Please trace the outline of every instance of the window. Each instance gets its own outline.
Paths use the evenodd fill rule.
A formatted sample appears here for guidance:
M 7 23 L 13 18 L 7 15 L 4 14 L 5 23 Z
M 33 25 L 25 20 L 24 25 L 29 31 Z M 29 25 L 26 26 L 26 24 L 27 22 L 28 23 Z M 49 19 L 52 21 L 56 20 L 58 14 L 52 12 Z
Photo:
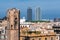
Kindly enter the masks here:
M 6 28 L 5 26 L 5 34 L 6 32 L 7 26 Z
M 47 40 L 47 38 L 44 39 Z
M 13 25 L 11 25 L 11 29 L 13 29 Z
M 24 40 L 30 40 L 30 37 L 26 36 Z
M 32 40 L 34 40 L 33 38 Z
M 17 23 L 17 21 L 15 21 L 15 26 Z
M 17 20 L 17 18 L 14 19 Z
M 4 30 L 2 30 L 2 33 L 4 33 Z
M 1 35 L 1 30 L 0 33 Z
M 41 38 L 38 39 L 41 40 Z
M 16 27 L 17 22 L 17 18 L 15 18 L 15 22 L 14 20 L 15 24 Z
M 14 25 L 14 29 L 16 29 L 17 23 L 17 21 L 15 21 Z
M 51 40 L 53 40 L 53 37 L 51 37 Z

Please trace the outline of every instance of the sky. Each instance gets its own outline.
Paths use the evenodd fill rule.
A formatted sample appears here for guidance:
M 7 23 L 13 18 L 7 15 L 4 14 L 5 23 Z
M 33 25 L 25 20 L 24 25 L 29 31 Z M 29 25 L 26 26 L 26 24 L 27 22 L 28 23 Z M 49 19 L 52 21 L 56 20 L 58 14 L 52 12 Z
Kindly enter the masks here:
M 27 18 L 26 14 L 27 16 L 27 8 L 30 7 L 31 7 L 33 12 L 32 11 L 33 15 L 32 14 L 33 18 L 34 21 L 35 17 L 35 9 L 38 7 L 40 7 L 41 12 L 40 10 L 41 16 L 41 18 L 44 19 L 49 19 L 60 18 L 60 0 L 0 0 L 0 18 L 4 18 L 2 17 L 6 16 L 7 12 L 8 9 L 11 8 L 15 8 L 20 9 L 21 13 L 20 12 L 21 16 L 20 14 L 21 18 L 26 17 Z

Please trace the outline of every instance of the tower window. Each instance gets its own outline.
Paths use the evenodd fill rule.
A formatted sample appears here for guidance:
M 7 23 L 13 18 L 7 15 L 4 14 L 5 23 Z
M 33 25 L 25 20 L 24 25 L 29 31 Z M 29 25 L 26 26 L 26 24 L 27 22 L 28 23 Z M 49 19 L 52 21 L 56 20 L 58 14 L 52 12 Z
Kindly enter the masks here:
M 17 21 L 15 21 L 15 26 L 17 23 Z
M 14 23 L 15 21 L 15 26 L 17 23 L 17 19 L 16 17 Z
M 17 18 L 15 18 L 15 21 L 17 21 Z
M 11 25 L 11 29 L 13 29 L 13 25 Z
M 17 18 L 15 16 L 14 25 L 14 30 L 16 28 L 17 24 Z
M 15 21 L 14 23 L 14 27 L 15 29 L 17 25 L 17 21 Z
M 47 40 L 47 38 L 44 39 Z
M 17 20 L 17 18 L 14 19 Z

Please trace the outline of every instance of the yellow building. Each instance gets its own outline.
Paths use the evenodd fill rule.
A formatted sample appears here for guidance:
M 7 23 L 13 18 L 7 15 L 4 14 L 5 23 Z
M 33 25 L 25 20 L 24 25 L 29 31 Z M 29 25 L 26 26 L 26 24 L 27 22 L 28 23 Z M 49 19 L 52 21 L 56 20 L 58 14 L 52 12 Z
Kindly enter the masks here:
M 54 33 L 50 33 L 44 34 L 43 32 L 43 34 L 39 31 L 28 31 L 27 32 L 28 28 L 25 28 L 21 30 L 20 33 L 20 40 L 56 40 L 56 34 Z
M 30 24 L 30 25 L 28 23 L 29 27 L 26 26 L 24 27 L 24 24 L 23 27 L 22 26 L 20 26 L 21 29 L 20 29 L 20 40 L 57 40 L 56 33 L 54 33 L 54 30 L 52 28 L 49 29 L 49 28 L 44 28 L 42 27 L 42 29 L 41 30 L 39 30 L 39 26 L 36 25 L 36 23 L 35 24 Z M 30 28 L 29 28 L 30 26 L 32 26 L 30 31 Z M 35 30 L 32 30 L 32 28 Z M 37 28 L 38 30 L 36 30 Z M 33 26 L 34 25 L 34 26 Z M 34 28 L 33 27 L 34 27 Z M 38 28 L 37 27 L 38 27 Z M 35 28 L 35 29 L 34 29 Z

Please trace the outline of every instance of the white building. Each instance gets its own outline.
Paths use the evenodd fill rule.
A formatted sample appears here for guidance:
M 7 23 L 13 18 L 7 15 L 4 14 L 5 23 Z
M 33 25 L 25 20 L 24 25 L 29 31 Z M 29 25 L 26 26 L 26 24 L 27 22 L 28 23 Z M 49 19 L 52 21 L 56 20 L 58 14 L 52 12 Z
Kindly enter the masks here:
M 23 16 L 23 19 L 20 19 L 20 27 L 28 27 L 29 29 L 30 25 L 34 24 L 30 22 L 26 22 L 26 20 Z
M 6 38 L 6 33 L 7 21 L 5 20 L 0 19 L 0 40 L 5 40 Z

